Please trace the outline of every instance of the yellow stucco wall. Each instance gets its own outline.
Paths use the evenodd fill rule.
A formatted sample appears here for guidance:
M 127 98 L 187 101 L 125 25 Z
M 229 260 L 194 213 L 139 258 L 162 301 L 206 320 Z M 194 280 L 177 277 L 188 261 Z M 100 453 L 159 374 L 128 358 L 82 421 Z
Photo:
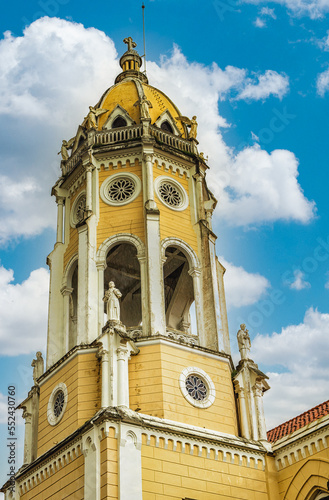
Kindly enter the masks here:
M 129 361 L 129 375 L 130 407 L 143 413 L 211 429 L 231 434 L 237 435 L 237 418 L 230 369 L 227 363 L 221 360 L 207 357 L 201 352 L 190 352 L 170 346 L 158 343 L 154 345 L 145 346 L 139 345 L 140 353 Z M 208 408 L 204 409 L 196 408 L 186 401 L 181 392 L 179 385 L 179 377 L 183 369 L 192 366 L 203 369 L 210 377 L 215 385 L 216 393 L 215 402 Z
M 84 353 L 76 356 L 62 367 L 40 387 L 39 423 L 38 430 L 38 456 L 42 455 L 46 451 L 76 430 L 87 420 L 91 418 L 98 410 L 100 406 L 99 364 L 94 353 Z M 48 423 L 47 416 L 47 407 L 50 396 L 53 390 L 59 382 L 65 383 L 68 390 L 68 402 L 62 419 L 57 425 L 52 426 Z
M 291 462 L 290 466 L 286 458 L 286 466 L 278 471 L 277 477 L 279 488 L 279 498 L 287 500 L 304 500 L 311 490 L 313 486 L 318 485 L 325 487 L 329 478 L 329 448 L 323 448 L 323 443 L 319 440 L 320 451 L 316 452 L 314 444 L 311 445 L 313 452 L 311 456 L 307 447 L 307 439 L 304 443 L 305 447 L 303 452 L 307 455 L 304 459 L 299 451 L 297 462 L 293 455 L 290 455 Z M 329 438 L 327 438 L 327 447 L 329 444 Z
M 67 464 L 63 464 L 61 468 L 42 481 L 29 491 L 20 496 L 21 500 L 84 500 L 84 458 L 81 452 L 79 456 Z
M 175 452 L 171 441 L 168 442 L 168 449 L 164 449 L 160 438 L 159 446 L 155 446 L 155 440 L 151 440 L 147 446 L 147 438 L 143 434 L 142 457 L 143 500 L 180 500 L 185 497 L 197 500 L 235 500 L 239 499 L 254 500 L 268 500 L 266 481 L 266 473 L 260 467 L 255 469 L 255 463 L 252 459 L 249 468 L 245 462 L 240 465 L 223 462 L 221 455 L 217 461 L 211 452 L 208 459 L 204 448 L 201 456 L 197 456 L 197 450 L 186 449 L 183 453 L 179 442 Z
M 168 237 L 176 237 L 181 239 L 191 246 L 198 255 L 197 234 L 191 220 L 191 193 L 189 193 L 189 184 L 186 176 L 180 177 L 177 172 L 173 173 L 170 169 L 166 171 L 162 168 L 160 169 L 155 163 L 154 168 L 154 180 L 159 176 L 165 175 L 172 178 L 179 182 L 186 191 L 189 198 L 189 203 L 186 209 L 182 211 L 176 211 L 171 209 L 162 203 L 155 193 L 155 200 L 160 211 L 160 233 L 161 239 Z
M 117 446 L 117 440 L 115 437 L 115 432 L 113 428 L 110 428 L 108 437 L 103 436 L 100 445 L 100 458 L 101 468 L 100 472 L 101 476 L 101 500 L 118 499 L 118 469 Z
M 109 237 L 118 233 L 128 233 L 136 235 L 143 241 L 145 240 L 144 222 L 143 213 L 143 196 L 141 191 L 136 199 L 124 206 L 111 206 L 107 204 L 100 198 L 100 216 L 97 231 L 97 248 L 105 240 Z M 121 171 L 122 173 L 129 172 L 136 174 L 142 182 L 142 165 L 136 161 L 135 164 L 130 164 L 129 167 L 121 166 L 113 170 L 113 167 L 106 170 L 102 166 L 99 175 L 99 188 L 105 180 L 112 175 Z

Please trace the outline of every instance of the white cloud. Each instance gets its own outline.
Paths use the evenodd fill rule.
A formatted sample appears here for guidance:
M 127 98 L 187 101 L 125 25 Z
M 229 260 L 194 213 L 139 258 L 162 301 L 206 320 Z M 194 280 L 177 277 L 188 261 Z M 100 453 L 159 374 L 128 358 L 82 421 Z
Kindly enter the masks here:
M 71 138 L 87 111 L 88 105 L 96 103 L 106 88 L 112 84 L 119 70 L 116 51 L 113 42 L 101 31 L 59 19 L 45 17 L 36 21 L 26 28 L 22 37 L 15 37 L 9 33 L 0 42 L 0 92 L 1 164 L 0 195 L 6 197 L 0 203 L 1 228 L 0 244 L 23 235 L 27 237 L 39 233 L 46 227 L 55 227 L 55 202 L 49 195 L 50 188 L 59 177 L 59 159 L 57 155 L 62 139 Z M 226 145 L 219 128 L 230 126 L 218 111 L 218 101 L 226 99 L 263 99 L 270 95 L 282 98 L 288 87 L 288 78 L 270 70 L 261 75 L 250 75 L 247 69 L 228 66 L 223 70 L 214 63 L 211 67 L 189 62 L 176 46 L 170 58 L 162 58 L 160 65 L 149 61 L 148 72 L 150 83 L 164 90 L 177 103 L 184 115 L 198 115 L 200 149 L 208 155 L 211 168 L 209 175 L 210 186 L 221 200 L 218 214 L 230 224 L 237 225 L 260 223 L 281 219 L 307 222 L 312 218 L 314 206 L 305 198 L 297 181 L 297 159 L 288 151 L 274 152 L 270 155 L 259 148 L 248 148 L 237 155 Z M 276 121 L 282 129 L 281 119 L 274 115 L 269 121 Z M 258 186 L 268 187 L 269 193 L 262 193 Z M 283 128 L 288 121 L 283 117 Z M 242 163 L 245 159 L 248 163 L 245 167 Z
M 316 19 L 321 18 L 329 11 L 329 0 L 272 0 L 275 2 L 286 7 L 291 15 L 300 17 L 303 16 L 307 16 L 312 19 Z M 260 4 L 265 3 L 269 3 L 268 0 L 243 0 L 247 3 Z
M 292 282 L 287 283 L 290 289 L 296 290 L 298 291 L 312 287 L 311 286 L 311 284 L 304 279 L 305 275 L 301 270 L 298 269 L 294 271 L 294 278 Z
M 250 273 L 240 266 L 235 266 L 231 263 L 227 261 L 222 257 L 218 258 L 226 270 L 224 275 L 225 285 L 225 294 L 228 307 L 238 307 L 251 305 L 257 302 L 266 294 L 270 284 L 266 278 L 257 273 Z
M 47 327 L 49 273 L 43 268 L 34 270 L 26 280 L 20 284 L 11 284 L 14 279 L 14 274 L 12 270 L 8 270 L 1 266 L 0 269 L 0 335 L 1 351 L 2 355 L 8 355 L 12 356 L 22 354 L 27 354 L 40 350 L 45 353 L 45 342 Z
M 306 313 L 303 322 L 297 325 L 291 325 L 283 328 L 281 332 L 263 336 L 259 335 L 252 341 L 252 358 L 260 365 L 266 365 L 270 367 L 267 373 L 271 388 L 265 395 L 264 399 L 268 428 L 271 428 L 299 414 L 328 399 L 328 390 L 329 366 L 328 362 L 329 340 L 329 316 L 311 308 Z
M 261 28 L 267 27 L 266 26 L 266 22 L 262 19 L 259 17 L 257 17 L 254 23 L 255 26 Z
M 317 93 L 322 97 L 324 97 L 325 93 L 328 92 L 329 88 L 329 67 L 328 69 L 318 75 L 316 84 L 317 88 Z
M 250 81 L 240 93 L 237 97 L 237 99 L 255 100 L 260 100 L 265 99 L 272 95 L 282 99 L 284 95 L 286 95 L 289 89 L 289 79 L 286 75 L 277 73 L 276 71 L 271 70 L 267 70 L 263 75 L 259 75 L 257 83 Z

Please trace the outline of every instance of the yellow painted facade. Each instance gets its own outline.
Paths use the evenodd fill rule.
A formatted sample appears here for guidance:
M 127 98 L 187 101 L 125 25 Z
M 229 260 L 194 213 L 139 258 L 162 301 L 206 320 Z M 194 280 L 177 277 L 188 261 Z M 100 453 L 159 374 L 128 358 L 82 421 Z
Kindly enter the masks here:
M 115 430 L 110 427 L 108 436 L 103 436 L 100 443 L 100 484 L 101 500 L 118 499 L 118 444 L 117 440 L 115 437 Z
M 84 457 L 80 449 L 80 453 L 78 457 L 72 459 L 68 464 L 63 462 L 59 470 L 50 472 L 49 468 L 45 473 L 48 477 L 45 478 L 40 475 L 35 475 L 32 489 L 20 495 L 20 500 L 84 500 Z
M 38 439 L 38 456 L 42 455 L 52 447 L 71 434 L 95 414 L 100 407 L 100 390 L 99 385 L 100 369 L 98 361 L 94 352 L 78 354 L 68 361 L 63 367 L 58 369 L 40 388 L 39 416 Z M 68 389 L 68 401 L 64 416 L 60 422 L 54 426 L 50 425 L 47 418 L 47 408 L 49 399 L 52 392 L 59 382 L 65 383 Z
M 130 405 L 132 409 L 155 416 L 210 429 L 230 434 L 237 435 L 237 420 L 230 367 L 227 362 L 221 359 L 215 359 L 208 357 L 201 352 L 187 352 L 174 346 L 159 343 L 152 345 L 141 347 L 139 355 L 132 357 L 129 364 Z M 179 387 L 179 377 L 183 369 L 191 366 L 197 366 L 206 371 L 211 378 L 215 386 L 216 394 L 215 403 L 208 408 L 203 409 L 193 406 L 184 399 Z
M 239 499 L 252 500 L 268 500 L 266 480 L 266 474 L 260 463 L 256 463 L 252 460 L 248 468 L 246 463 L 241 465 L 224 462 L 220 456 L 217 461 L 212 453 L 208 458 L 205 450 L 202 451 L 202 456 L 198 456 L 197 450 L 192 450 L 187 446 L 184 451 L 179 443 L 175 452 L 173 448 L 173 443 L 169 441 L 167 450 L 160 441 L 159 447 L 155 445 L 155 441 L 151 439 L 149 445 L 145 436 L 143 436 L 142 455 L 143 500 L 180 500 L 186 498 L 201 500 L 235 500 Z
M 160 233 L 161 239 L 169 237 L 175 237 L 183 240 L 198 254 L 197 234 L 192 221 L 191 211 L 192 209 L 190 202 L 186 209 L 181 211 L 174 211 L 161 202 L 157 195 L 155 195 L 155 200 L 160 211 Z M 177 172 L 173 173 L 171 168 L 167 172 L 163 168 L 159 169 L 156 163 L 154 166 L 154 179 L 160 176 L 164 175 L 172 178 L 179 182 L 186 192 L 190 200 L 192 199 L 189 190 L 189 183 L 186 174 L 180 176 Z
M 144 217 L 143 200 L 142 191 L 135 200 L 123 207 L 119 206 L 117 207 L 108 205 L 99 197 L 100 211 L 100 215 L 97 230 L 97 248 L 109 237 L 119 233 L 127 233 L 137 235 L 144 243 L 145 239 Z M 142 180 L 142 165 L 137 161 L 133 164 L 119 164 L 114 170 L 112 165 L 107 169 L 102 166 L 99 175 L 99 189 L 102 183 L 112 175 L 122 171 L 123 173 L 126 171 L 135 174 Z

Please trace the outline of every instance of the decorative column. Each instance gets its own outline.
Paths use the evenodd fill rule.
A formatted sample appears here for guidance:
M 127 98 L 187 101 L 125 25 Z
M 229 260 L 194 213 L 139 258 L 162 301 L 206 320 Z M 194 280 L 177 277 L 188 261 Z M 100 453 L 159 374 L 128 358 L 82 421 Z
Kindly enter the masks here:
M 56 197 L 57 209 L 57 232 L 56 243 L 63 243 L 63 214 L 64 198 L 60 197 Z
M 127 347 L 119 346 L 116 351 L 117 353 L 117 374 L 118 378 L 117 405 L 120 406 L 124 406 L 129 407 L 129 392 L 128 369 L 128 351 Z
M 30 413 L 25 409 L 22 416 L 25 421 L 25 428 L 24 449 L 24 464 L 28 464 L 31 463 L 32 459 L 32 413 Z
M 89 213 L 92 211 L 92 165 L 90 164 L 85 167 L 86 173 L 86 212 Z
M 101 359 L 101 374 L 102 379 L 101 398 L 101 404 L 102 408 L 106 408 L 111 405 L 110 404 L 109 391 L 109 354 L 108 350 L 104 349 L 100 349 L 98 353 L 98 355 Z
M 247 439 L 250 439 L 250 435 L 249 428 L 247 413 L 246 404 L 245 393 L 244 389 L 240 387 L 238 382 L 236 380 L 235 385 L 235 390 L 238 395 L 239 406 L 240 414 L 240 426 L 242 438 L 243 437 Z
M 73 291 L 73 288 L 66 287 L 62 287 L 61 292 L 63 296 L 64 305 L 63 310 L 63 334 L 66 348 L 66 352 L 68 352 L 70 348 L 70 337 L 69 333 L 70 321 L 70 301 L 71 295 Z
M 265 418 L 264 413 L 262 396 L 263 396 L 262 384 L 260 382 L 256 382 L 256 383 L 253 388 L 254 397 L 255 403 L 256 415 L 257 417 L 259 440 L 267 440 L 267 436 L 265 422 Z
M 203 331 L 204 333 L 203 324 L 202 308 L 201 291 L 201 286 L 200 282 L 201 270 L 193 268 L 188 271 L 189 275 L 193 278 L 193 287 L 195 303 L 195 311 L 196 315 L 197 331 L 198 335 L 201 345 L 205 345 L 205 340 L 203 337 Z

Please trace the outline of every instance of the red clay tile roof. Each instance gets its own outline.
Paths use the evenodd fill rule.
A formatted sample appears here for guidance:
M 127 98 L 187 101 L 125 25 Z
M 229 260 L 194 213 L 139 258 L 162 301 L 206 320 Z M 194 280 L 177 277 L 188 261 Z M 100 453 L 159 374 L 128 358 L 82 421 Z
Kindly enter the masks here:
M 329 400 L 321 404 L 282 424 L 267 432 L 267 438 L 269 442 L 275 442 L 281 438 L 292 433 L 297 430 L 322 417 L 329 414 Z

